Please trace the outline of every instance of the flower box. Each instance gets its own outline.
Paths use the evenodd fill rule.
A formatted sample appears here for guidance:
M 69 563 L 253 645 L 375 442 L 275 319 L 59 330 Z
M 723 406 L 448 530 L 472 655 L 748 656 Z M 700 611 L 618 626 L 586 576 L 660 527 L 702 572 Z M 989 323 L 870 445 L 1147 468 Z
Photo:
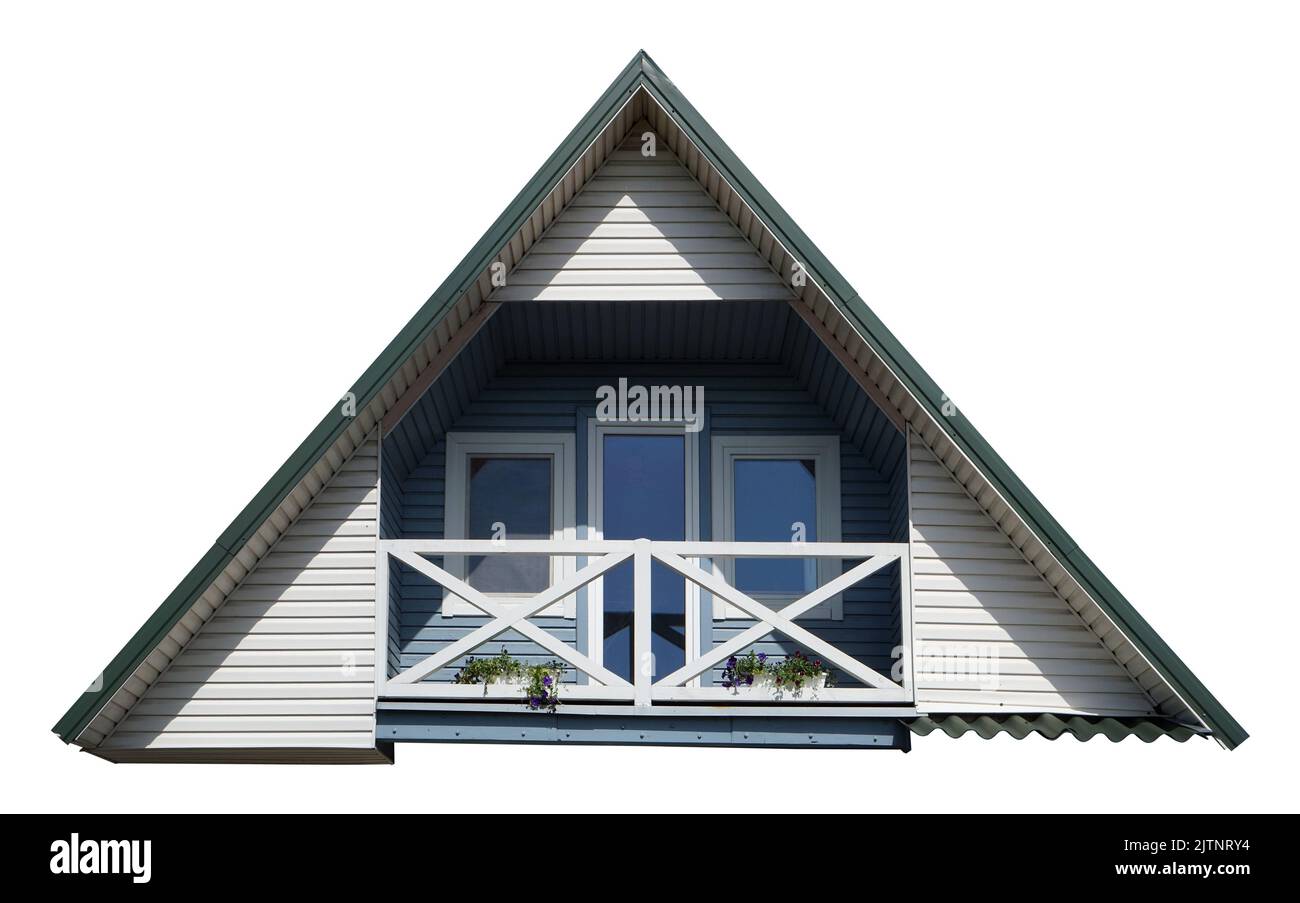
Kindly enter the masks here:
M 821 690 L 825 689 L 829 674 L 825 672 L 805 680 L 798 689 L 788 685 L 780 687 L 775 684 L 775 677 L 770 674 L 761 673 L 755 676 L 752 684 L 734 686 L 731 690 L 732 694 L 742 699 L 779 701 L 816 699 Z
M 527 675 L 518 673 L 507 675 L 493 675 L 486 677 L 485 686 L 495 686 L 519 690 L 521 692 L 526 688 L 529 682 Z M 561 671 L 548 669 L 545 673 L 558 683 L 563 675 Z
M 453 683 L 462 686 L 481 686 L 483 695 L 498 699 L 518 694 L 530 709 L 554 712 L 558 703 L 558 694 L 565 667 L 558 660 L 542 665 L 529 666 L 512 657 L 503 646 L 500 654 L 489 659 L 469 658 L 453 678 Z

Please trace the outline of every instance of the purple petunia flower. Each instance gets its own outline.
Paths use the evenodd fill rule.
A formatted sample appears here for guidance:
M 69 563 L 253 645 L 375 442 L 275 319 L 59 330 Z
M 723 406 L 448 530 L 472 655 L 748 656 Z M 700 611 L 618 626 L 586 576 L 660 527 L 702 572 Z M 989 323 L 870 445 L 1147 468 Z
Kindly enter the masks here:
M 757 658 L 760 663 L 765 663 L 767 659 L 767 653 L 759 653 Z
M 543 681 L 542 682 L 544 686 L 548 687 L 552 686 L 553 682 L 553 678 L 548 675 L 543 677 Z

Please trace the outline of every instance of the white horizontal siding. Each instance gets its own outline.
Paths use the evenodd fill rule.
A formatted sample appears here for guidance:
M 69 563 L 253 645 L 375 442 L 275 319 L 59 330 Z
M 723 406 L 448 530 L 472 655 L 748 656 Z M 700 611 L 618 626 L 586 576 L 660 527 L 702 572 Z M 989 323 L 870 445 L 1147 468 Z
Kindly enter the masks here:
M 490 295 L 492 301 L 717 301 L 790 300 L 794 297 L 752 245 L 674 155 L 665 141 L 659 139 L 655 158 L 641 156 L 641 134 L 650 128 L 642 122 L 571 202 L 508 277 L 508 283 Z
M 916 686 L 918 709 L 924 712 L 1027 711 L 1078 712 L 1101 715 L 1151 715 L 1154 704 L 1085 623 L 921 441 L 912 433 L 909 442 Z M 965 672 L 953 665 L 965 656 L 992 660 L 992 671 Z
M 375 546 L 378 491 L 378 444 L 372 437 L 360 447 L 176 656 L 101 746 L 104 750 L 365 748 L 374 746 L 374 614 Z

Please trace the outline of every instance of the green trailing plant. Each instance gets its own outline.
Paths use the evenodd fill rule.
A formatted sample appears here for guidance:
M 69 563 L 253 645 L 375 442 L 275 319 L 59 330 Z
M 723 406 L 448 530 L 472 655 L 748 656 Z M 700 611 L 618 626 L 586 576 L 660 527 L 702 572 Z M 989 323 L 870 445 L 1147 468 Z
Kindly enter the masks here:
M 554 660 L 543 664 L 527 665 L 512 656 L 503 648 L 498 655 L 488 658 L 469 657 L 453 678 L 454 684 L 473 685 L 512 681 L 523 683 L 525 700 L 530 709 L 554 712 L 559 702 L 559 686 L 565 670 L 564 664 Z
M 504 647 L 498 655 L 490 658 L 481 658 L 469 657 L 453 678 L 453 684 L 483 684 L 521 678 L 524 665 L 506 651 Z
M 801 651 L 796 651 L 791 655 L 779 661 L 770 661 L 766 653 L 755 653 L 752 649 L 743 656 L 729 658 L 722 673 L 722 687 L 729 689 L 749 688 L 760 678 L 769 678 L 777 690 L 799 691 L 807 684 L 811 684 L 824 674 L 829 682 L 829 674 L 820 659 L 810 659 Z

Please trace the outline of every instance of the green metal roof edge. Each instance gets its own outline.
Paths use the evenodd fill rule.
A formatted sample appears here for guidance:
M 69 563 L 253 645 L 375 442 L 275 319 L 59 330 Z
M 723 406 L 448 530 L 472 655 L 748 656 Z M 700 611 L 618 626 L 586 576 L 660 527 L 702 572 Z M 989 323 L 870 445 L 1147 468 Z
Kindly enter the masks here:
M 1096 566 L 961 412 L 946 417 L 941 411 L 948 397 L 880 320 L 845 279 L 652 60 L 643 53 L 642 58 L 647 89 L 812 277 L 824 288 L 829 298 L 915 397 L 994 486 L 1167 682 L 1175 688 L 1229 750 L 1247 739 L 1247 733 Z
M 639 51 L 573 130 L 450 275 L 353 386 L 359 409 L 364 409 L 415 348 L 424 341 L 472 280 L 481 272 L 639 85 L 656 99 L 819 284 L 936 421 L 949 424 L 949 435 L 982 471 L 1159 672 L 1197 712 L 1230 750 L 1245 740 L 1248 735 L 1082 551 L 961 413 L 943 417 L 944 393 L 865 304 L 849 284 L 644 51 Z M 84 692 L 52 729 L 66 741 L 73 741 L 279 504 L 352 422 L 335 406 L 218 539 L 216 543 L 105 668 L 99 690 Z
M 103 670 L 98 690 L 86 690 L 52 728 L 66 742 L 73 741 L 235 556 L 252 535 L 351 424 L 354 418 L 343 416 L 338 402 L 223 532 L 211 548 Z M 576 161 L 641 82 L 641 54 L 636 55 L 447 278 L 351 388 L 360 411 L 366 407 L 411 354 L 428 336 L 477 276 L 486 268 L 559 180 Z
M 1130 736 L 1135 736 L 1148 744 L 1164 736 L 1181 743 L 1195 736 L 1204 736 L 1188 726 L 1164 718 L 1059 716 L 1049 713 L 1036 714 L 1012 714 L 1006 715 L 962 714 L 934 715 L 902 720 L 911 731 L 922 737 L 938 730 L 955 739 L 971 731 L 984 739 L 991 739 L 1000 733 L 1007 733 L 1017 740 L 1024 739 L 1032 733 L 1037 733 L 1049 740 L 1055 740 L 1067 733 L 1084 742 L 1101 735 L 1113 742 L 1118 743 Z

